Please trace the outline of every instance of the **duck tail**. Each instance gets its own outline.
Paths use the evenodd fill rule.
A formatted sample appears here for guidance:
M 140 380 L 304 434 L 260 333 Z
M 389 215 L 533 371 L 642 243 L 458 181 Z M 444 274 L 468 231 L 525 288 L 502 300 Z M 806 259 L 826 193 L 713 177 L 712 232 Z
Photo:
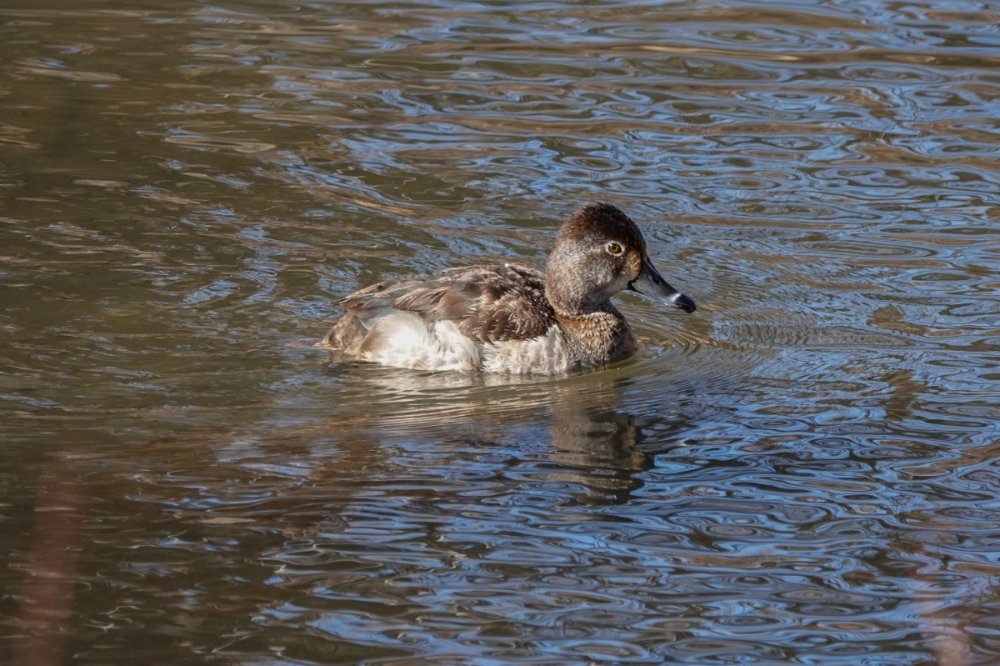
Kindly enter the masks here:
M 356 353 L 368 332 L 366 328 L 358 318 L 349 312 L 343 316 L 335 323 L 333 327 L 322 339 L 317 346 L 333 351 L 339 351 L 349 354 Z

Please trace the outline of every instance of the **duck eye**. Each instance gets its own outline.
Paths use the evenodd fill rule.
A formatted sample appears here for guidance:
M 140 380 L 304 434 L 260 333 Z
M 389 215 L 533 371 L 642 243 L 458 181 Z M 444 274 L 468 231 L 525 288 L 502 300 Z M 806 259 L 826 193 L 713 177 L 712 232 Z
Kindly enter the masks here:
M 623 245 L 613 241 L 606 244 L 606 251 L 610 254 L 614 256 L 620 256 L 624 251 Z

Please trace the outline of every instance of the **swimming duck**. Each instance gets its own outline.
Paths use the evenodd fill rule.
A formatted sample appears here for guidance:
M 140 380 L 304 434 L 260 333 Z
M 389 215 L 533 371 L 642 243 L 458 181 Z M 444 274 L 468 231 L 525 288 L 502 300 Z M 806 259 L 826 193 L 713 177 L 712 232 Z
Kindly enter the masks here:
M 445 270 L 433 275 L 408 280 L 380 282 L 352 293 L 341 300 L 345 312 L 320 345 L 338 351 L 345 357 L 410 369 L 474 371 L 517 374 L 559 374 L 582 368 L 600 366 L 632 355 L 637 349 L 635 337 L 624 317 L 610 302 L 611 297 L 625 289 L 656 296 L 689 313 L 695 311 L 695 302 L 669 285 L 651 263 L 641 231 L 627 215 L 610 203 L 596 202 L 581 207 L 560 227 L 544 272 L 514 264 L 470 266 Z

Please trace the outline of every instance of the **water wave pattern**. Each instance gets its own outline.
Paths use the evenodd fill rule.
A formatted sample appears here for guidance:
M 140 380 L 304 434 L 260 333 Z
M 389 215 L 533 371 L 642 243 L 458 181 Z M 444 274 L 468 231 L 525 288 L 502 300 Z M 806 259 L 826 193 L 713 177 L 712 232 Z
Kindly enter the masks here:
M 422 663 L 973 664 L 1000 660 L 1000 326 L 999 13 L 986 2 L 792 2 L 297 2 L 257 0 L 98 10 L 50 0 L 34 8 L 0 8 L 0 37 L 8 65 L 0 71 L 0 514 L 0 659 L 58 649 L 73 663 Z M 523 379 L 409 372 L 339 362 L 312 346 L 331 323 L 343 294 L 378 280 L 494 258 L 542 264 L 558 221 L 592 198 L 614 201 L 639 221 L 660 272 L 700 304 L 691 317 L 631 294 L 619 299 L 643 347 L 634 359 L 579 376 Z

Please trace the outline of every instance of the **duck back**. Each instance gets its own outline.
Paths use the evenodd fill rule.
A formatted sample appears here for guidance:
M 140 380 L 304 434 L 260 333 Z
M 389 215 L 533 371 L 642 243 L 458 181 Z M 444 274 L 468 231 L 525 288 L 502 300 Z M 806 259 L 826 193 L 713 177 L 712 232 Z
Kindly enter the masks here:
M 341 301 L 345 313 L 324 340 L 325 344 L 348 357 L 398 367 L 434 370 L 475 370 L 521 372 L 556 372 L 569 366 L 565 342 L 556 324 L 555 314 L 544 295 L 544 275 L 539 271 L 518 265 L 474 266 L 447 270 L 433 276 L 395 282 L 381 282 L 352 293 Z

